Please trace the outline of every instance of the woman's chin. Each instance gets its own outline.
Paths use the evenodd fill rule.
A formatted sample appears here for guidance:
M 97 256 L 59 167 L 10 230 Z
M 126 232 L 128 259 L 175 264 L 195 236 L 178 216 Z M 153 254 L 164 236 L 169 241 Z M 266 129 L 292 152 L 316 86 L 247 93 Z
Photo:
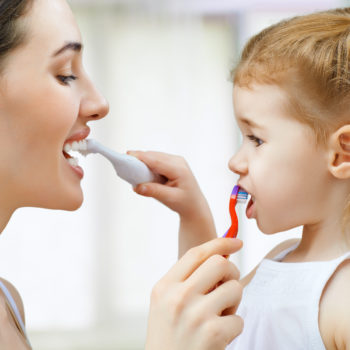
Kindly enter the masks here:
M 71 198 L 67 198 L 67 200 L 62 207 L 61 210 L 74 211 L 79 209 L 82 205 L 84 199 L 82 191 L 79 195 L 75 195 L 77 196 Z
M 58 210 L 73 211 L 79 209 L 82 205 L 84 199 L 82 190 L 80 189 L 81 190 L 74 193 L 71 192 L 64 196 L 61 195 L 59 199 L 58 197 L 55 198 L 40 204 L 36 206 L 48 209 Z

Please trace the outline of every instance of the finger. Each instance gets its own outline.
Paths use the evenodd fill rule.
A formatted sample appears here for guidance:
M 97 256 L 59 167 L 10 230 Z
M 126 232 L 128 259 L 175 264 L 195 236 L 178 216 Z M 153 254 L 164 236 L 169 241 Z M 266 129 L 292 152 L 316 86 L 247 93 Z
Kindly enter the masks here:
M 171 180 L 178 178 L 186 167 L 188 168 L 186 161 L 181 157 L 165 153 L 159 152 L 150 151 L 146 152 L 136 151 L 128 151 L 127 154 L 134 156 L 143 162 L 154 172 L 158 174 L 162 175 Z
M 233 238 L 217 238 L 187 251 L 183 256 L 170 270 L 164 278 L 179 282 L 185 280 L 205 261 L 210 257 L 217 254 L 222 255 L 228 255 L 232 254 L 242 248 L 243 243 L 241 240 Z
M 221 255 L 213 255 L 206 260 L 199 268 L 195 270 L 192 274 L 186 281 L 190 288 L 201 294 L 205 294 L 214 289 L 219 282 L 223 283 L 230 280 L 238 280 L 240 275 L 239 271 L 235 265 L 226 259 Z
M 181 191 L 178 188 L 174 187 L 165 186 L 157 183 L 145 183 L 143 184 L 137 185 L 134 189 L 135 192 L 141 195 L 154 198 L 165 204 L 169 204 L 169 202 L 176 202 L 177 198 L 177 194 Z
M 230 315 L 228 316 L 223 316 L 215 318 L 210 322 L 213 324 L 212 329 L 213 334 L 217 334 L 223 341 L 227 345 L 231 343 L 238 335 L 242 333 L 244 326 L 243 320 L 240 316 L 236 315 Z M 210 331 L 210 325 L 209 327 L 209 333 Z
M 242 296 L 243 288 L 241 284 L 236 280 L 232 279 L 222 284 L 210 293 L 206 295 L 204 299 L 205 305 L 205 309 L 210 313 L 215 313 L 219 316 L 223 315 L 224 310 L 226 315 L 234 314 L 241 300 Z

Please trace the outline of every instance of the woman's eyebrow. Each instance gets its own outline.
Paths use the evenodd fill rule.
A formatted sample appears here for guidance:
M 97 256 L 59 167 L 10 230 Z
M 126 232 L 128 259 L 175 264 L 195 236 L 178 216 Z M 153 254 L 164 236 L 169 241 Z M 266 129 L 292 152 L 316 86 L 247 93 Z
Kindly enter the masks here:
M 63 47 L 53 53 L 52 57 L 55 57 L 61 54 L 67 50 L 72 50 L 78 52 L 80 52 L 82 49 L 83 45 L 79 42 L 67 42 Z

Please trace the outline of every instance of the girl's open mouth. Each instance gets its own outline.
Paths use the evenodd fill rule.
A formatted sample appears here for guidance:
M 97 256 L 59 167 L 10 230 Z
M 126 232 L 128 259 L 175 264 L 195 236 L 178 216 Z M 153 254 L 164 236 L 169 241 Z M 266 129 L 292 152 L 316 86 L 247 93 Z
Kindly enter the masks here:
M 255 201 L 255 197 L 253 196 L 252 195 L 248 203 L 246 210 L 246 215 L 248 218 L 248 219 L 252 218 L 254 207 Z

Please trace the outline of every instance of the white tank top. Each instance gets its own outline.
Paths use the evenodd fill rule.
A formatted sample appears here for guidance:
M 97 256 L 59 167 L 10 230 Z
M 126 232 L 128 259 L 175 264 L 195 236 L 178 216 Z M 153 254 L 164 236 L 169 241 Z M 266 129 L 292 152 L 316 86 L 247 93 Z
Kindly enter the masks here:
M 293 263 L 280 262 L 287 254 L 296 248 L 297 244 L 280 253 L 273 260 L 264 259 L 259 266 L 254 277 L 244 289 L 241 303 L 236 313 L 244 319 L 244 330 L 225 350 L 325 350 L 319 329 L 318 319 L 319 313 L 319 303 L 324 288 L 327 282 L 332 276 L 339 265 L 345 260 L 350 259 L 350 251 L 336 259 L 328 261 Z

